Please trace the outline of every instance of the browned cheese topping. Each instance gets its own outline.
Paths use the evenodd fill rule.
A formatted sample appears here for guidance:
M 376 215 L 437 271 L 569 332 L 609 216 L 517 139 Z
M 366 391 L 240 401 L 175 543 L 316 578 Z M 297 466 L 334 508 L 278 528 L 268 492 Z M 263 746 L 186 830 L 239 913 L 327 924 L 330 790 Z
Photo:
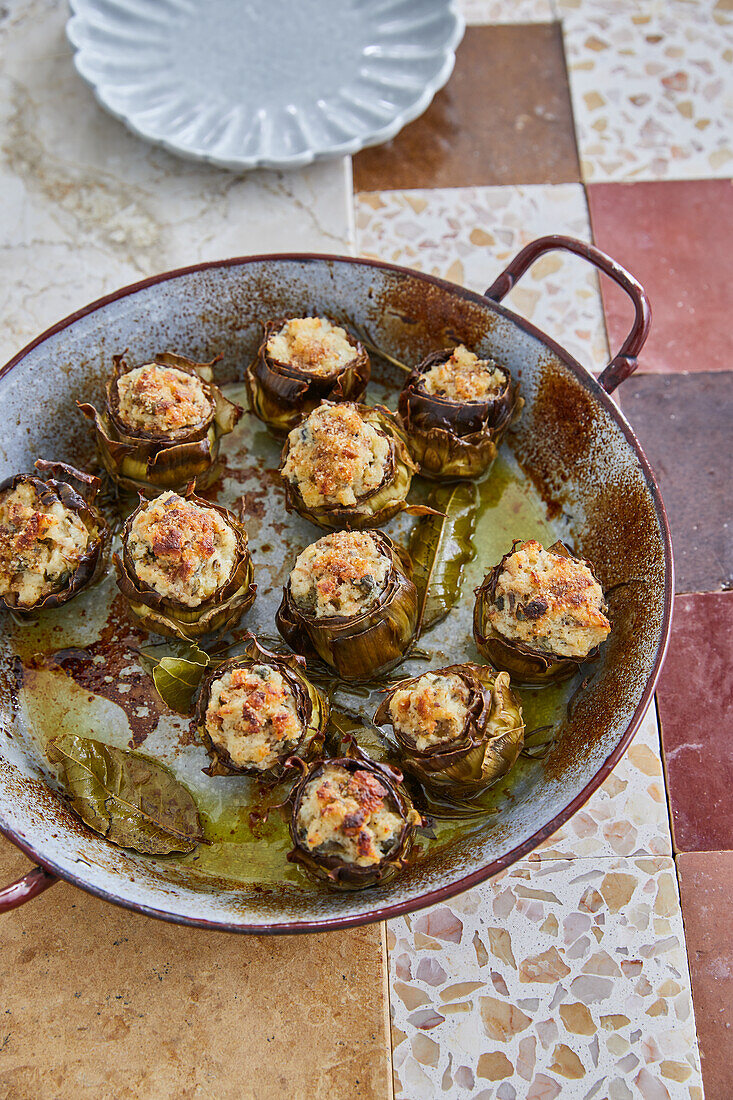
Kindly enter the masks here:
M 166 492 L 143 508 L 132 523 L 128 540 L 128 547 L 138 578 L 162 596 L 191 607 L 198 606 L 226 582 L 233 569 L 236 557 L 237 543 L 234 530 L 218 512 L 185 499 L 172 492 Z
M 343 403 L 336 405 L 322 405 L 316 408 L 304 422 L 289 433 L 289 453 L 282 472 L 284 477 L 296 486 L 306 506 L 315 507 L 328 504 L 353 505 L 360 498 L 376 490 L 384 479 L 390 454 L 390 441 L 370 423 L 365 423 L 354 404 Z
M 20 482 L 15 489 L 5 491 L 0 499 L 0 596 L 15 595 L 19 605 L 30 607 L 46 596 L 61 589 L 78 567 L 89 545 L 90 533 L 79 516 L 57 499 L 42 503 L 34 486 L 27 482 Z
M 307 786 L 297 817 L 298 834 L 307 848 L 326 854 L 334 854 L 344 861 L 361 866 L 369 866 L 379 862 L 400 836 L 404 821 L 397 813 L 387 790 L 372 772 L 365 770 L 349 771 L 341 766 L 327 765 L 321 774 L 313 779 Z
M 117 382 L 119 401 L 119 418 L 129 429 L 151 432 L 167 433 L 186 428 L 193 428 L 206 420 L 211 412 L 211 404 L 201 379 L 176 368 L 147 364 L 120 376 Z
M 396 690 L 390 699 L 389 712 L 395 729 L 408 737 L 420 752 L 438 743 L 455 741 L 463 735 L 470 698 L 470 692 L 463 679 L 455 673 L 426 673 L 411 684 Z
M 459 344 L 448 359 L 431 367 L 422 377 L 422 387 L 428 393 L 459 403 L 479 402 L 496 397 L 506 388 L 507 376 L 492 360 L 481 360 L 464 346 Z
M 345 330 L 326 319 L 317 317 L 289 319 L 279 331 L 270 337 L 267 344 L 267 353 L 275 361 L 289 364 L 302 371 L 319 376 L 325 376 L 340 370 L 355 358 L 356 351 L 349 341 Z
M 248 667 L 232 669 L 213 682 L 205 719 L 206 729 L 214 744 L 225 749 L 236 766 L 251 766 L 263 770 L 272 766 L 280 755 L 296 745 L 302 733 L 302 724 L 297 712 L 297 705 L 291 686 L 279 670 L 270 665 L 256 664 Z
M 339 616 L 354 616 L 367 608 L 379 597 L 385 586 L 390 566 L 389 560 L 380 550 L 376 540 L 369 532 L 336 532 L 323 537 L 308 547 L 299 555 L 290 576 L 290 589 L 293 600 L 299 608 L 316 618 Z
M 601 586 L 585 563 L 546 550 L 538 542 L 531 540 L 521 545 L 505 561 L 497 582 L 494 601 L 488 608 L 489 620 L 496 630 L 509 639 L 522 641 L 532 647 L 559 656 L 584 657 L 607 637 L 611 628 L 605 613 L 606 606 Z

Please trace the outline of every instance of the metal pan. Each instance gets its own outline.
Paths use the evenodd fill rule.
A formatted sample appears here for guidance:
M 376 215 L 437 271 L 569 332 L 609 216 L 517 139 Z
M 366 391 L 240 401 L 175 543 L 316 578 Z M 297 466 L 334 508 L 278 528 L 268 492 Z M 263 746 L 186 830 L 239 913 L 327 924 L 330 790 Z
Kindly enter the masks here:
M 333 895 L 314 889 L 241 887 L 227 877 L 198 879 L 188 863 L 142 857 L 107 844 L 82 826 L 59 797 L 18 686 L 18 664 L 8 643 L 0 661 L 0 830 L 39 865 L 0 893 L 0 912 L 24 903 L 61 878 L 112 902 L 167 920 L 236 932 L 285 933 L 343 928 L 393 916 L 444 900 L 492 876 L 532 850 L 577 811 L 618 762 L 648 707 L 666 648 L 673 598 L 672 558 L 668 526 L 657 484 L 635 435 L 608 394 L 634 370 L 649 327 L 649 307 L 644 291 L 626 271 L 591 245 L 553 235 L 534 242 L 521 251 L 483 296 L 436 278 L 388 264 L 335 256 L 270 255 L 203 264 L 153 277 L 99 300 L 46 331 L 0 371 L 0 398 L 4 412 L 0 476 L 30 468 L 37 456 L 81 463 L 92 457 L 88 427 L 76 411 L 75 401 L 99 398 L 114 354 L 130 347 L 138 363 L 167 347 L 204 361 L 224 353 L 225 380 L 236 381 L 256 351 L 263 318 L 319 312 L 359 325 L 387 354 L 412 364 L 431 351 L 458 339 L 503 361 L 519 377 L 527 405 L 508 442 L 537 499 L 576 547 L 593 562 L 606 589 L 614 589 L 612 634 L 591 684 L 579 695 L 570 720 L 550 755 L 514 777 L 487 826 L 431 852 L 389 885 L 349 895 Z M 570 251 L 592 263 L 624 288 L 636 307 L 632 332 L 597 381 L 558 344 L 498 303 L 538 256 L 555 249 Z M 273 578 L 291 546 L 314 538 L 313 528 L 286 527 L 268 471 L 244 452 L 233 475 L 238 490 L 247 492 L 262 531 L 253 538 L 253 556 Z M 470 643 L 470 593 L 464 595 L 465 608 L 452 611 L 438 640 L 455 661 Z M 263 585 L 247 626 L 270 632 L 278 585 Z M 177 763 L 198 750 L 167 740 L 162 720 L 147 731 L 147 751 L 154 755 L 161 744 Z M 93 616 L 103 595 L 88 594 L 88 614 Z M 278 546 L 268 525 L 278 524 Z

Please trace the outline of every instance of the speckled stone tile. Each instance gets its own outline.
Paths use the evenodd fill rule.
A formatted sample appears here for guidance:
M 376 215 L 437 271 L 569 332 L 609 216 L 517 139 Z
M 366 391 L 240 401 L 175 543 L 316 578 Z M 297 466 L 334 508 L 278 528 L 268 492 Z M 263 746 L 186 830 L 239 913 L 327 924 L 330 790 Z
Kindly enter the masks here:
M 378 191 L 389 189 L 519 183 L 557 183 L 580 179 L 567 78 L 559 24 L 524 24 L 469 27 L 457 51 L 454 73 L 424 114 L 388 143 L 363 150 L 354 157 L 354 179 L 356 190 Z
M 363 193 L 356 196 L 357 247 L 360 254 L 422 270 L 483 292 L 514 255 L 528 242 L 545 234 L 560 233 L 590 240 L 590 230 L 584 189 L 575 183 L 551 186 L 513 186 Z M 539 259 L 503 302 L 561 343 L 579 362 L 597 372 L 606 365 L 608 354 L 600 295 L 595 270 L 575 257 L 553 252 Z
M 201 261 L 259 252 L 294 251 L 350 252 L 352 228 L 350 166 L 347 160 L 327 162 L 291 173 L 257 172 L 241 176 L 179 159 L 135 137 L 97 105 L 91 91 L 76 73 L 63 28 L 69 12 L 65 0 L 10 0 L 0 6 L 0 245 L 0 300 L 4 319 L 0 335 L 0 364 L 49 325 L 95 298 L 156 272 Z
M 539 864 L 519 863 L 490 882 L 442 906 L 390 922 L 388 930 L 393 1016 L 393 1053 L 396 1100 L 429 1100 L 440 1097 L 483 1100 L 546 1100 L 596 1097 L 605 1100 L 702 1100 L 699 1060 L 676 878 L 672 858 L 558 860 Z
M 242 937 L 190 929 L 160 922 L 107 904 L 65 884 L 57 884 L 41 896 L 1 918 L 0 961 L 0 1095 L 6 1100 L 181 1100 L 279 1100 L 284 1096 L 305 1100 L 323 1096 L 341 1100 L 386 1100 L 390 1095 L 390 1057 L 382 926 L 307 937 Z M 29 869 L 26 858 L 0 836 L 0 882 L 4 884 Z
M 733 74 L 733 14 L 727 1 L 699 0 L 556 0 L 556 8 L 561 17 L 583 177 L 587 180 L 627 180 L 725 178 L 733 171 L 733 98 L 730 91 Z
M 676 601 L 669 649 L 658 688 L 658 702 L 675 848 L 679 852 L 733 850 L 733 807 L 730 796 L 733 789 L 733 755 L 731 751 L 731 718 L 733 714 L 733 677 L 731 673 L 733 650 L 733 592 L 681 595 Z
M 538 22 L 549 22 L 554 18 L 550 0 L 459 0 L 458 6 L 467 24 L 529 23 Z
M 733 924 L 730 901 L 733 891 L 733 851 L 683 853 L 678 857 L 677 864 L 691 978 L 706 1100 L 729 1100 L 733 1090 L 733 1031 L 730 1018 L 730 1007 L 733 1002 Z
M 668 372 L 725 370 L 731 367 L 729 319 L 733 313 L 733 257 L 728 234 L 720 232 L 723 225 L 733 225 L 733 183 L 729 180 L 664 181 L 659 182 L 590 184 L 588 194 L 594 241 L 632 272 L 647 290 L 652 305 L 653 321 L 650 334 L 639 359 L 639 370 Z M 627 297 L 608 279 L 601 282 L 604 309 L 611 342 L 618 347 L 628 331 L 632 310 Z
M 672 855 L 672 846 L 660 748 L 659 728 L 656 710 L 653 704 L 648 710 L 631 744 L 613 771 L 586 803 L 565 825 L 531 853 L 530 860 L 570 857 L 655 856 Z
M 733 422 L 733 389 L 730 372 L 700 372 L 693 374 L 661 374 L 633 375 L 619 389 L 620 405 L 635 431 L 657 477 L 670 523 L 675 563 L 676 592 L 712 591 L 730 587 L 733 582 L 733 543 L 729 525 L 733 510 L 733 483 L 730 478 L 731 426 Z

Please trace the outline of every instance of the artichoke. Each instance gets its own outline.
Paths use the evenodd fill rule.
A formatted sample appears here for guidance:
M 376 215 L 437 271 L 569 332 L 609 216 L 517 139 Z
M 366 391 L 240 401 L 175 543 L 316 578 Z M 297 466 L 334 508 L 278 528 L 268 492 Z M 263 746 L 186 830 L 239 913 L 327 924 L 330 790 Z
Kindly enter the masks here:
M 423 515 L 432 510 L 408 505 L 406 499 L 413 475 L 417 470 L 395 418 L 386 408 L 347 403 L 322 402 L 320 406 L 288 436 L 282 454 L 280 469 L 285 488 L 286 507 L 319 526 L 328 529 L 363 529 L 379 527 L 404 510 Z M 346 431 L 343 436 L 343 452 L 337 436 L 327 439 L 328 451 L 319 451 L 318 437 L 313 435 L 313 427 L 331 419 L 327 410 L 332 408 L 341 410 L 336 420 L 352 419 L 354 426 L 360 429 L 359 420 L 374 430 L 371 439 L 384 449 L 385 457 L 379 482 L 360 495 L 353 486 L 358 472 L 346 463 L 347 473 L 344 481 L 339 483 L 342 495 L 349 494 L 355 498 L 352 503 L 343 503 L 336 499 L 327 500 L 323 503 L 308 503 L 304 500 L 302 487 L 288 460 L 293 450 L 302 443 L 313 448 L 313 457 L 309 454 L 309 470 L 313 469 L 324 478 L 320 485 L 326 485 L 342 462 L 341 456 L 352 444 Z
M 247 533 L 235 515 L 225 508 L 191 494 L 185 500 L 173 493 L 166 493 L 152 502 L 143 499 L 124 525 L 122 536 L 122 555 L 114 555 L 118 587 L 127 600 L 130 611 L 146 630 L 189 641 L 215 631 L 223 631 L 235 625 L 255 599 L 256 587 L 253 581 L 254 570 L 249 551 Z M 161 568 L 169 568 L 171 578 L 182 575 L 197 576 L 184 556 L 192 547 L 179 520 L 181 505 L 194 505 L 218 516 L 220 528 L 222 523 L 233 546 L 228 576 L 199 600 L 192 596 L 186 601 L 169 591 L 163 593 L 139 576 L 141 565 L 134 560 L 131 548 L 131 536 L 138 517 L 144 517 L 152 509 L 178 508 L 171 522 L 172 527 L 180 524 L 179 532 L 169 530 L 166 541 L 150 546 L 149 557 Z
M 94 502 L 101 485 L 98 478 L 63 463 L 39 460 L 34 464 L 41 477 L 23 474 L 13 475 L 0 483 L 0 604 L 19 613 L 57 607 L 69 601 L 83 589 L 98 579 L 106 566 L 106 553 L 110 538 L 109 528 Z M 67 553 L 60 549 L 61 541 L 50 536 L 60 531 L 68 547 Z
M 450 359 L 455 349 L 443 349 L 428 356 L 414 369 L 405 382 L 398 401 L 399 417 L 410 449 L 423 476 L 436 479 L 469 479 L 479 477 L 488 471 L 496 457 L 501 439 L 512 422 L 518 415 L 524 403 L 519 396 L 519 383 L 513 380 L 506 368 L 500 368 L 507 380 L 500 392 L 480 400 L 463 402 L 426 391 L 423 378 L 427 372 Z
M 495 605 L 497 583 L 506 563 L 522 540 L 517 540 L 476 590 L 473 620 L 473 633 L 476 646 L 480 654 L 495 667 L 509 672 L 515 681 L 521 684 L 542 685 L 558 682 L 574 675 L 583 663 L 599 658 L 600 646 L 595 646 L 583 655 L 573 656 L 556 654 L 549 650 L 539 648 L 519 639 L 512 639 L 499 632 L 491 622 L 490 611 Z M 578 557 L 560 540 L 548 548 L 548 552 L 580 563 L 593 573 L 587 560 Z
M 361 401 L 371 374 L 370 360 L 362 344 L 343 330 L 338 330 L 353 348 L 354 354 L 350 361 L 328 373 L 311 370 L 292 362 L 278 360 L 268 353 L 268 341 L 288 323 L 288 317 L 266 322 L 257 356 L 246 372 L 244 379 L 252 412 L 278 436 L 284 436 L 295 427 L 298 422 L 322 401 L 327 399 L 334 402 Z
M 320 617 L 298 606 L 291 591 L 291 578 L 283 590 L 283 597 L 276 616 L 276 625 L 281 635 L 291 648 L 307 657 L 317 655 L 343 680 L 352 681 L 366 680 L 393 667 L 402 660 L 414 639 L 418 615 L 418 593 L 410 577 L 410 564 L 406 554 L 383 532 L 374 531 L 370 533 L 380 553 L 387 558 L 388 566 L 384 586 L 374 600 L 357 614 Z
M 199 734 L 213 762 L 205 771 L 210 775 L 231 775 L 244 774 L 259 777 L 267 776 L 278 779 L 284 774 L 286 761 L 293 756 L 305 761 L 320 755 L 323 749 L 326 728 L 330 710 L 328 702 L 308 680 L 304 672 L 305 662 L 302 657 L 272 653 L 260 645 L 252 634 L 248 634 L 246 648 L 241 656 L 228 659 L 210 669 L 201 682 L 195 708 L 195 720 Z M 283 747 L 276 753 L 271 752 L 260 762 L 236 763 L 231 756 L 224 733 L 216 730 L 207 714 L 215 685 L 236 670 L 258 670 L 257 675 L 261 674 L 262 666 L 273 669 L 283 680 L 295 703 L 295 715 L 300 724 L 300 732 L 296 738 L 283 738 L 280 743 Z
M 317 760 L 294 788 L 290 831 L 294 847 L 287 857 L 289 861 L 298 863 L 312 879 L 336 890 L 352 890 L 386 882 L 402 869 L 412 846 L 416 827 L 423 822 L 401 783 L 402 774 L 388 766 L 361 758 L 343 757 Z M 330 831 L 331 836 L 319 843 L 309 844 L 309 833 L 313 830 L 311 840 L 317 839 L 319 826 L 318 817 L 312 818 L 312 805 L 322 812 L 327 800 L 319 800 L 312 786 L 326 784 L 329 792 L 329 813 L 321 827 L 321 832 Z
M 195 423 L 175 428 L 155 430 L 129 426 L 121 417 L 119 380 L 133 370 L 122 355 L 113 355 L 114 377 L 107 382 L 106 410 L 101 413 L 90 403 L 79 403 L 78 407 L 87 418 L 94 421 L 98 451 L 103 465 L 115 482 L 125 489 L 151 497 L 165 490 L 181 491 L 192 482 L 198 492 L 213 485 L 222 472 L 218 457 L 221 437 L 231 432 L 242 414 L 242 408 L 225 398 L 213 381 L 213 367 L 220 356 L 208 363 L 199 363 L 166 351 L 156 356 L 148 366 L 171 368 L 183 375 L 191 376 L 201 382 L 202 413 Z
M 428 719 L 418 710 L 415 714 L 420 732 L 415 738 L 396 724 L 392 704 L 395 695 L 408 701 L 412 690 L 425 684 L 425 675 L 399 682 L 391 689 L 375 714 L 374 721 L 379 726 L 391 725 L 398 747 L 402 766 L 426 786 L 456 796 L 466 796 L 487 788 L 509 772 L 515 763 L 523 746 L 524 734 L 521 706 L 511 689 L 509 674 L 467 663 L 442 668 L 427 675 L 433 683 L 440 677 L 457 678 L 462 685 L 462 697 L 465 701 L 463 724 L 447 739 L 440 739 L 441 727 L 437 722 L 435 734 L 427 737 Z

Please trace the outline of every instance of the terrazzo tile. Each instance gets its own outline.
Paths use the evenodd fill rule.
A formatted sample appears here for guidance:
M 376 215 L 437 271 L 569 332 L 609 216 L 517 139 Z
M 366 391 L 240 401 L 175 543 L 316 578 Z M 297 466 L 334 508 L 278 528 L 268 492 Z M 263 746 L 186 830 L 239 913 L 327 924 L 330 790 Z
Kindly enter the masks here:
M 476 1100 L 537 1100 L 575 1098 L 702 1100 L 699 1060 L 676 878 L 672 858 L 639 858 L 556 860 L 537 865 L 521 861 L 493 880 L 441 906 L 388 923 L 393 1016 L 393 1053 L 396 1100 L 471 1097 Z
M 727 1 L 690 3 L 685 0 L 556 0 L 556 10 L 561 17 L 583 177 L 587 180 L 625 180 L 726 178 L 733 169 L 733 98 L 730 91 L 733 74 L 733 14 Z
M 656 709 L 652 703 L 627 750 L 612 772 L 581 809 L 555 833 L 530 854 L 530 861 L 558 858 L 636 856 L 647 854 L 656 856 L 671 855 L 672 849 Z
M 621 407 L 638 436 L 658 480 L 670 523 L 674 553 L 677 592 L 712 591 L 733 585 L 733 542 L 727 517 L 733 516 L 733 485 L 726 456 L 730 454 L 730 426 L 733 421 L 733 390 L 730 373 L 699 372 L 695 374 L 633 375 L 619 389 Z
M 730 747 L 731 719 L 733 712 L 733 679 L 731 675 L 731 656 L 733 652 L 733 592 L 683 595 L 676 600 L 671 639 L 657 694 L 675 844 L 675 849 L 682 852 L 733 849 L 733 807 L 729 798 L 733 785 L 733 758 Z
M 0 1014 L 0 1095 L 8 1100 L 139 1100 L 185 1100 L 208 1096 L 221 1100 L 307 1100 L 324 1095 L 339 1100 L 385 1100 L 390 1094 L 390 1055 L 382 926 L 309 937 L 306 944 L 301 937 L 241 937 L 167 924 L 115 907 L 63 883 L 3 917 L 0 950 L 1 1009 Z M 29 868 L 26 858 L 0 836 L 0 881 L 3 885 Z
M 690 371 L 730 369 L 731 361 L 728 327 L 733 308 L 733 259 L 727 234 L 721 232 L 721 225 L 733 225 L 733 183 L 729 180 L 698 180 L 589 185 L 588 194 L 594 241 L 629 269 L 645 287 L 652 303 L 653 319 L 651 332 L 639 360 L 640 371 Z M 609 279 L 600 281 L 611 344 L 619 345 L 627 332 L 633 312 L 625 295 Z
M 733 890 L 733 851 L 683 853 L 678 857 L 677 864 L 691 978 L 706 1100 L 729 1100 L 733 1087 L 733 1034 L 730 1024 L 730 1006 L 733 1001 L 733 924 L 730 901 Z
M 531 23 L 536 22 L 550 22 L 554 18 L 550 0 L 459 0 L 458 6 L 467 24 Z
M 579 184 L 565 184 L 552 186 L 534 185 L 361 193 L 355 198 L 358 253 L 433 273 L 482 293 L 517 252 L 532 239 L 551 233 L 561 233 L 589 241 L 590 230 L 584 190 Z M 503 302 L 557 340 L 584 365 L 597 372 L 609 361 L 598 281 L 595 270 L 577 258 L 558 252 L 541 257 Z
M 423 116 L 410 124 L 391 142 L 363 150 L 354 157 L 354 180 L 357 191 L 427 187 L 450 187 L 507 183 L 557 183 L 580 179 L 559 23 L 469 27 L 457 52 L 454 73 Z

